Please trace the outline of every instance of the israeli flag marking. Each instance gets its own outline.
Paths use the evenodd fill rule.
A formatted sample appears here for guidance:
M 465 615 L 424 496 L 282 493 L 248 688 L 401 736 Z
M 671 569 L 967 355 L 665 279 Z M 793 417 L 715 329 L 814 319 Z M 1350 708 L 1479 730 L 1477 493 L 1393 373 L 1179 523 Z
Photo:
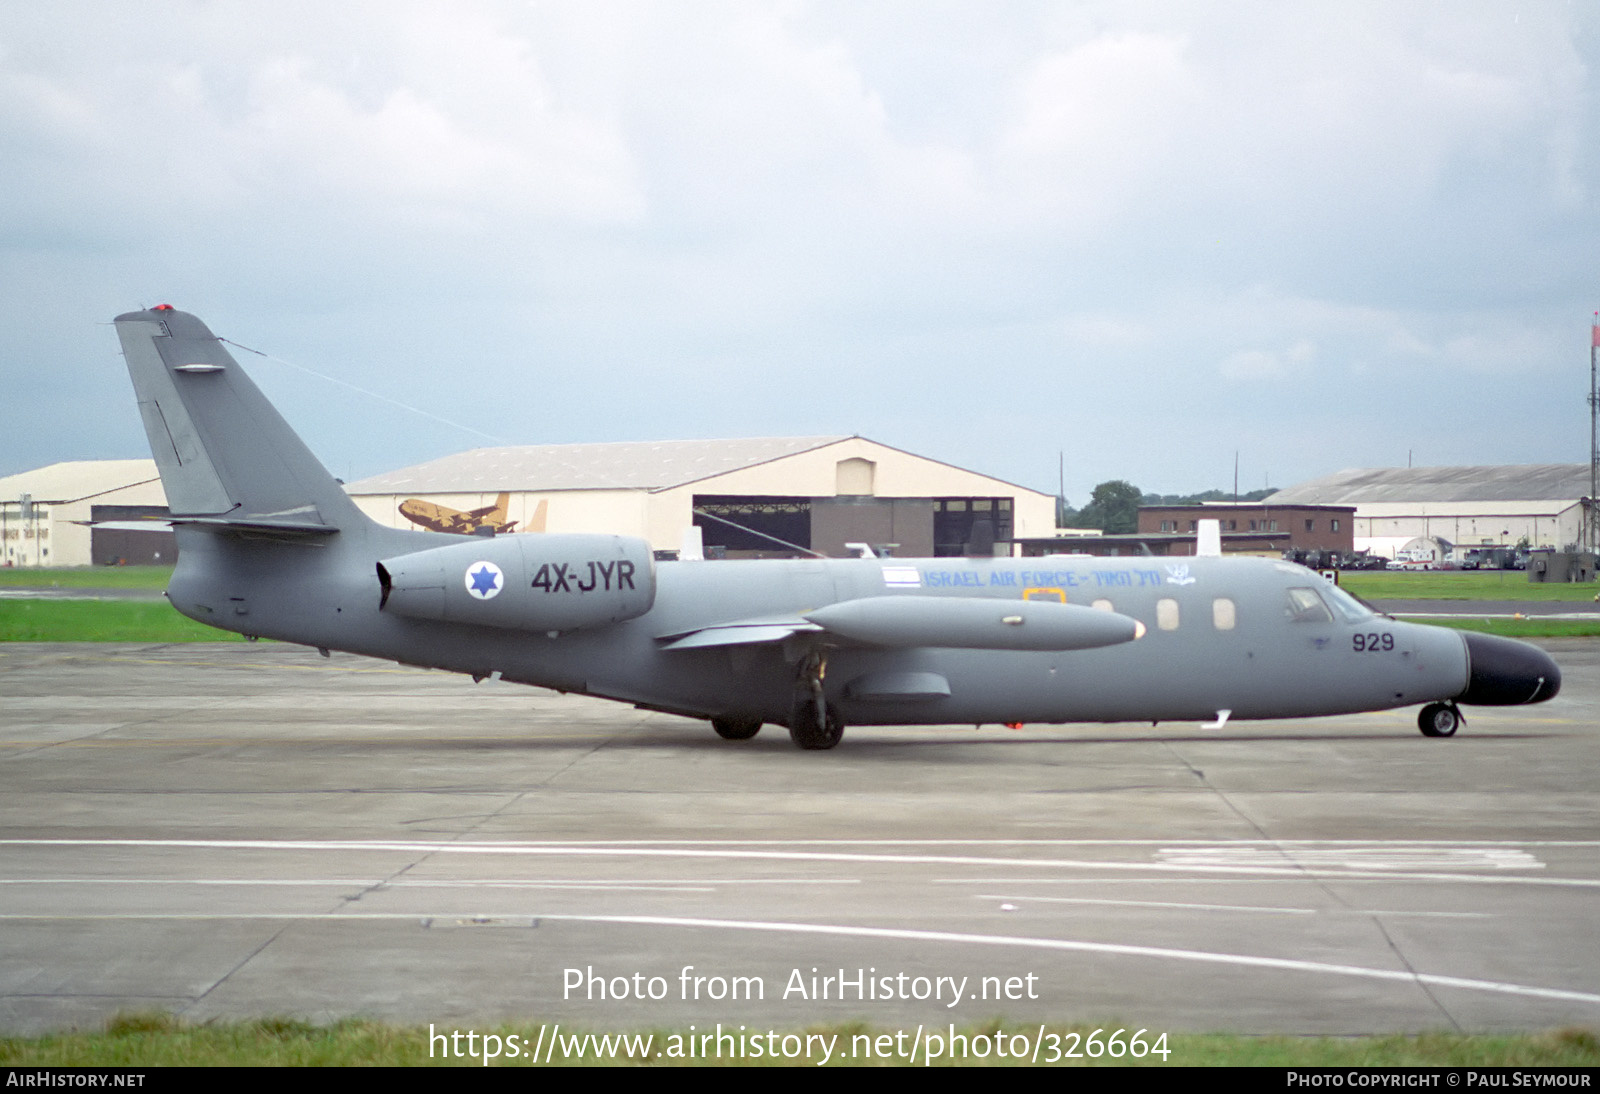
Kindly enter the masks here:
M 489 561 L 478 561 L 468 568 L 465 574 L 465 588 L 474 599 L 487 600 L 494 598 L 504 587 L 503 574 L 499 567 Z

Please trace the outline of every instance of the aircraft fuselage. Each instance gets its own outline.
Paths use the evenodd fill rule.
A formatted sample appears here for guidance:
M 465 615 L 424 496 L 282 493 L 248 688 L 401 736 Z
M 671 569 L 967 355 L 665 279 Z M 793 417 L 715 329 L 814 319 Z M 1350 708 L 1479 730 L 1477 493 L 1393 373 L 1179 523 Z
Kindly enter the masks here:
M 381 527 L 361 512 L 204 324 L 191 315 L 163 306 L 118 317 L 117 328 L 181 552 L 168 594 L 178 611 L 224 630 L 609 698 L 710 720 L 719 736 L 744 740 L 767 721 L 786 725 L 801 748 L 832 748 L 847 725 L 1271 718 L 1336 714 L 1426 703 L 1418 722 L 1426 735 L 1449 736 L 1459 720 L 1455 703 L 1511 704 L 1543 701 L 1559 691 L 1560 672 L 1546 653 L 1526 643 L 1398 622 L 1375 614 L 1300 566 L 1249 558 L 973 558 L 654 562 L 649 543 L 633 537 L 596 534 L 458 535 Z
M 181 561 L 168 595 L 181 612 L 216 627 L 409 663 L 592 694 L 693 715 L 780 721 L 787 719 L 799 645 L 826 646 L 825 696 L 848 725 L 1211 719 L 1225 709 L 1235 720 L 1340 714 L 1451 699 L 1467 689 L 1470 669 L 1466 643 L 1460 633 L 1363 612 L 1346 619 L 1336 607 L 1294 613 L 1290 590 L 1323 587 L 1320 576 L 1293 564 L 1251 558 L 1179 559 L 1091 557 L 669 562 L 655 564 L 655 604 L 642 616 L 605 626 L 539 632 L 393 616 L 381 608 L 377 556 L 471 539 L 374 529 L 364 552 L 357 537 L 327 544 L 255 543 L 205 531 L 182 531 Z M 939 647 L 881 648 L 801 632 L 773 641 L 668 650 L 666 638 L 742 621 L 789 620 L 828 605 L 887 596 L 1003 601 L 1056 600 L 1108 610 L 1143 623 L 1143 637 L 1093 649 L 1030 651 Z

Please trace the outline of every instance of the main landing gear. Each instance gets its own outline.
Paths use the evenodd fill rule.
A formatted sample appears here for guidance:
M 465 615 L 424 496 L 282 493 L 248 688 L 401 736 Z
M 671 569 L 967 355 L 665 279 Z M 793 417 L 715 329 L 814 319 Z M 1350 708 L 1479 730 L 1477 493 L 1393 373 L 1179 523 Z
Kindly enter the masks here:
M 762 726 L 761 721 L 730 718 L 712 718 L 711 724 L 718 736 L 726 740 L 747 740 L 756 736 Z
M 789 722 L 791 739 L 798 747 L 808 750 L 824 750 L 834 748 L 842 738 L 844 727 L 839 715 L 826 701 L 823 686 L 826 667 L 826 650 L 816 649 L 807 654 L 800 666 Z
M 1436 702 L 1424 706 L 1419 714 L 1418 723 L 1422 734 L 1429 737 L 1449 737 L 1454 735 L 1464 719 L 1455 703 Z

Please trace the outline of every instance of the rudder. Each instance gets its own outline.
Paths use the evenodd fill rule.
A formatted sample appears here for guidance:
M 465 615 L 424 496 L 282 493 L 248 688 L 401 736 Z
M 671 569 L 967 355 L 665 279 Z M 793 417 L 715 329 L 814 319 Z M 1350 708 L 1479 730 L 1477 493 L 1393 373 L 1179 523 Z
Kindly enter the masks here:
M 118 316 L 115 322 L 153 455 L 175 520 L 194 524 L 241 527 L 292 534 L 332 533 L 367 521 L 349 497 L 255 385 L 217 337 L 197 317 L 165 306 Z

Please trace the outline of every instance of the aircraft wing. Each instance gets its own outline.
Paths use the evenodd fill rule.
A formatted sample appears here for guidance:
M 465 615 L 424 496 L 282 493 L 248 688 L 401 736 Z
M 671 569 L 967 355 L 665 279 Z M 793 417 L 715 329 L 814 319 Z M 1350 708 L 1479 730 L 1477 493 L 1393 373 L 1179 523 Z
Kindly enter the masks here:
M 710 626 L 692 631 L 659 636 L 666 644 L 661 648 L 668 650 L 681 650 L 771 643 L 781 641 L 797 633 L 822 631 L 823 627 L 797 617 L 790 620 L 749 620 Z

